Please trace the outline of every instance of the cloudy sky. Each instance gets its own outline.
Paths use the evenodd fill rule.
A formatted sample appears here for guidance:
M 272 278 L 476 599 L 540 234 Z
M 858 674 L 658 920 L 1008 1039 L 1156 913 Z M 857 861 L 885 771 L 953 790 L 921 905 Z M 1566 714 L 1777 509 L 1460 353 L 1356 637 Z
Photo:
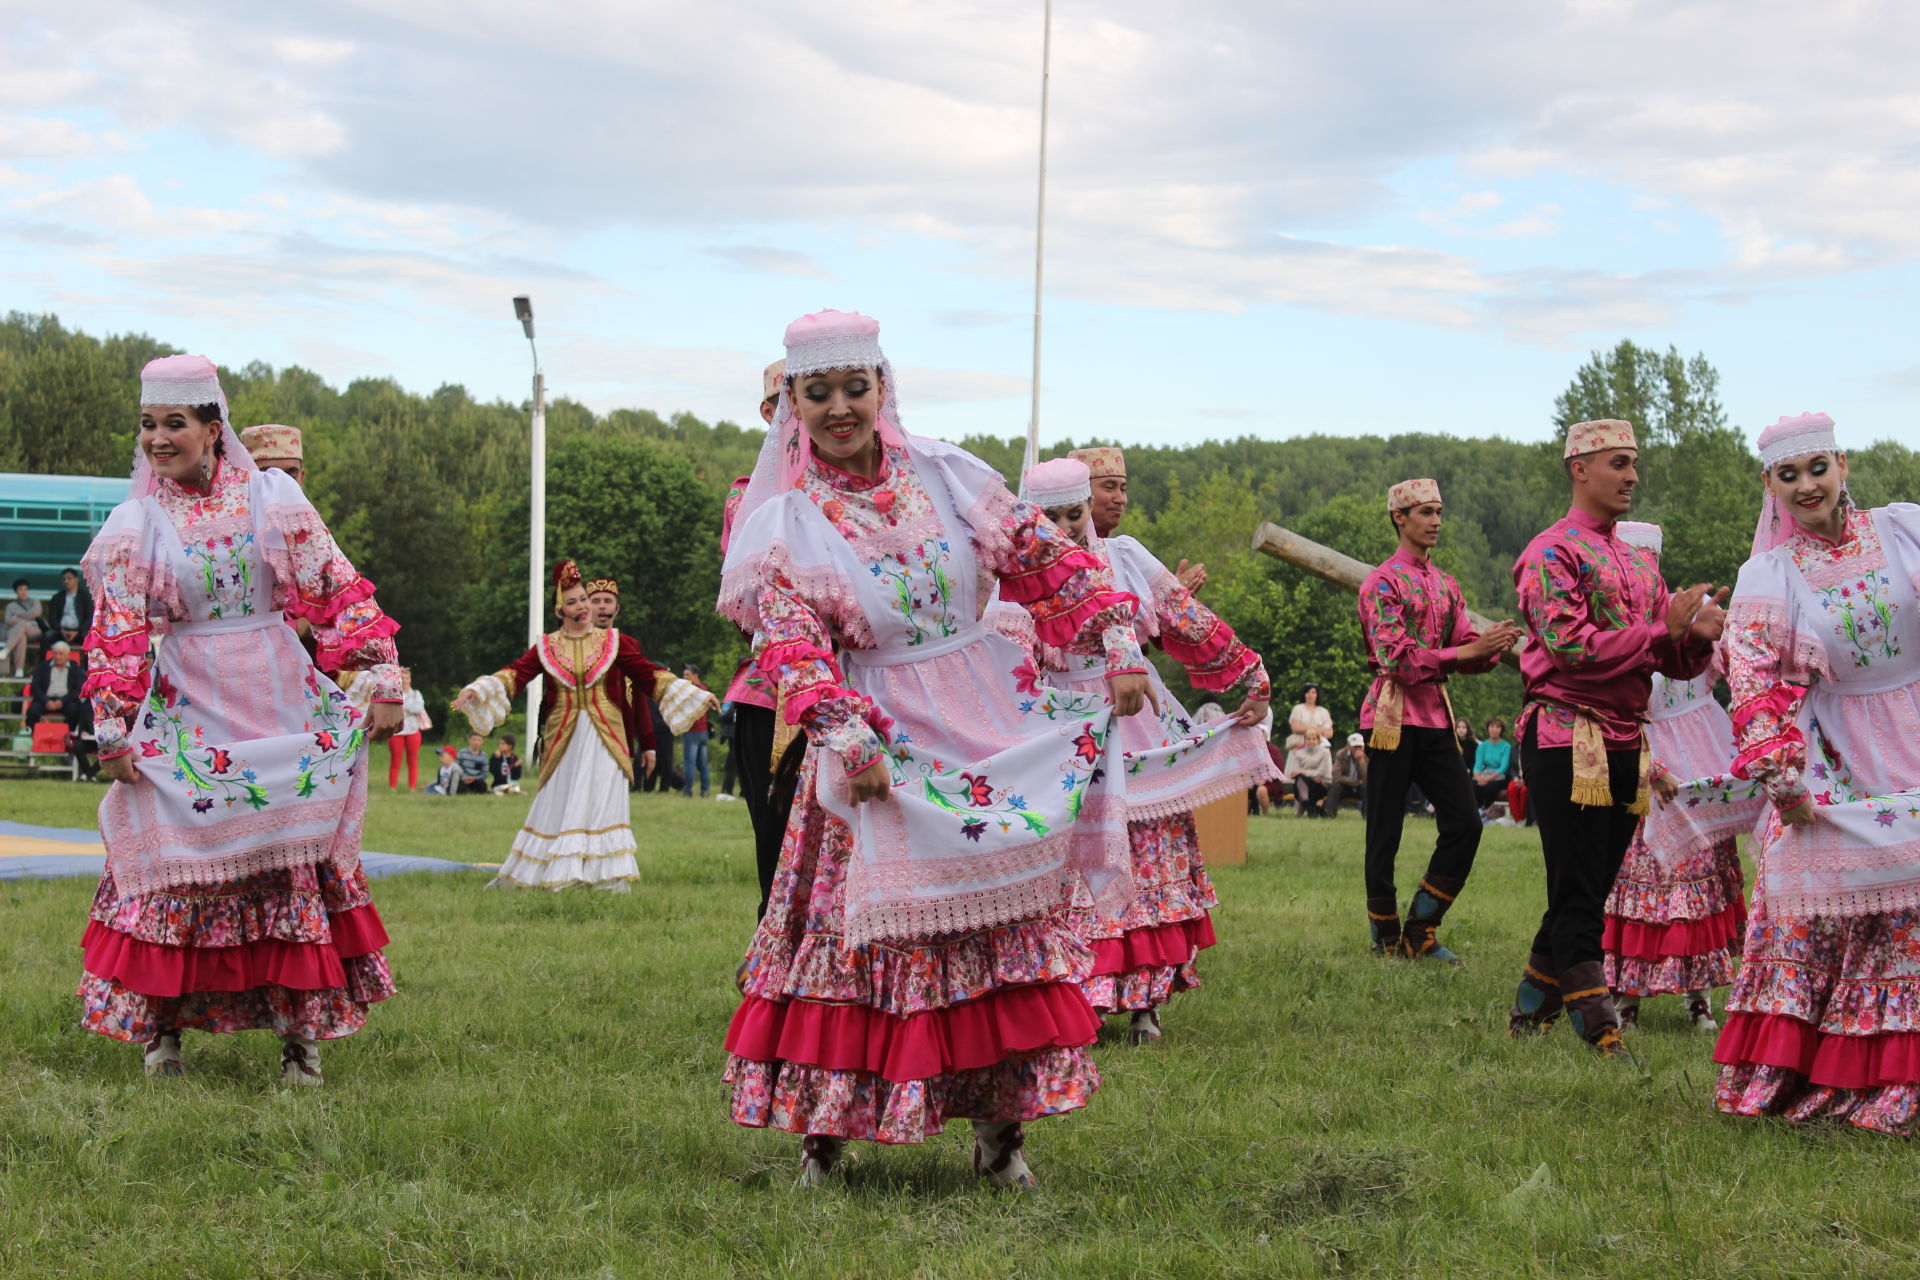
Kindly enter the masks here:
M 529 363 L 509 298 L 533 295 L 550 387 L 601 409 L 627 405 L 744 418 L 788 318 L 827 305 L 879 316 L 913 430 L 1018 434 L 1027 419 L 1041 0 L 459 0 L 363 0 L 301 4 L 0 0 L 0 306 L 46 312 L 94 332 L 140 330 L 227 363 L 302 363 L 334 382 L 387 375 L 418 391 L 457 381 L 483 397 L 523 397 Z M 1751 428 L 1801 409 L 1828 409 L 1850 435 L 1920 442 L 1920 355 L 1912 340 L 1920 278 L 1920 6 L 1901 0 L 1687 2 L 1516 0 L 1058 0 L 1055 16 L 1043 434 L 1147 440 L 1413 429 L 1544 438 L 1555 396 L 1590 349 L 1627 337 L 1712 358 L 1735 423 Z

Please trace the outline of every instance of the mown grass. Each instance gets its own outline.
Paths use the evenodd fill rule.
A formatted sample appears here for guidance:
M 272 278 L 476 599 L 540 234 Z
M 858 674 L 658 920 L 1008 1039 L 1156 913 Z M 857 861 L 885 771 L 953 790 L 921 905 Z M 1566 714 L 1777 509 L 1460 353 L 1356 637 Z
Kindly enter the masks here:
M 1920 1275 L 1920 1185 L 1909 1146 L 1848 1132 L 1726 1120 L 1712 1112 L 1710 1047 L 1667 1001 L 1649 1007 L 1635 1067 L 1591 1060 L 1564 1030 L 1538 1043 L 1504 1039 L 1504 1008 L 1542 897 L 1534 833 L 1494 829 L 1447 940 L 1468 962 L 1457 971 L 1371 961 L 1360 946 L 1359 822 L 1255 821 L 1250 865 L 1219 870 L 1221 944 L 1204 961 L 1205 987 L 1175 1001 L 1161 1047 L 1098 1051 L 1107 1084 L 1087 1112 L 1034 1125 L 1029 1147 L 1044 1188 L 1038 1199 L 991 1196 L 968 1175 L 966 1125 L 921 1148 L 859 1148 L 843 1187 L 811 1195 L 790 1190 L 796 1140 L 736 1129 L 724 1119 L 720 1042 L 755 895 L 745 813 L 737 806 L 639 795 L 644 877 L 632 895 L 483 893 L 481 874 L 396 877 L 376 885 L 401 989 L 360 1035 L 329 1050 L 323 1091 L 280 1090 L 265 1036 L 189 1037 L 186 1081 L 146 1082 L 134 1050 L 76 1029 L 76 946 L 91 883 L 0 882 L 0 1268 L 5 1277 L 495 1276 L 512 1277 L 1700 1276 Z M 375 793 L 366 843 L 387 851 L 498 861 L 526 802 Z M 88 826 L 99 789 L 40 780 L 0 784 L 0 815 L 49 825 Z

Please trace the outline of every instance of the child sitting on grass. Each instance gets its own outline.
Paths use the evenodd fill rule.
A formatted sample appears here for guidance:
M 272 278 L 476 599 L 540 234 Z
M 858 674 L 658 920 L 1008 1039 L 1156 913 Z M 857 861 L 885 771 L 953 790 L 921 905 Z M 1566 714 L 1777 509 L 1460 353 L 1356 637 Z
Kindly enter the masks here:
M 515 736 L 504 734 L 500 736 L 498 747 L 489 760 L 490 776 L 493 793 L 497 795 L 517 795 L 524 794 L 519 784 L 522 773 L 522 763 L 516 752 Z
M 460 772 L 456 751 L 451 745 L 438 748 L 439 766 L 436 781 L 427 788 L 429 794 L 454 795 L 459 788 Z

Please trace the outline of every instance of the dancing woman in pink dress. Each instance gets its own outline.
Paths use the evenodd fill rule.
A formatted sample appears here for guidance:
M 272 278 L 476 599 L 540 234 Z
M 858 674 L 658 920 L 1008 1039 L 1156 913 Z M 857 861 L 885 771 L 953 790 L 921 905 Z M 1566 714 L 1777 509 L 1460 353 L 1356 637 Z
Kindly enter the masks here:
M 1740 751 L 1734 772 L 1762 781 L 1774 804 L 1754 842 L 1755 890 L 1742 961 L 1716 1051 L 1719 1110 L 1738 1115 L 1780 1115 L 1790 1120 L 1841 1119 L 1861 1128 L 1911 1136 L 1920 1124 L 1920 527 L 1920 507 L 1906 502 L 1863 511 L 1846 494 L 1847 462 L 1826 414 L 1783 418 L 1759 437 L 1766 493 L 1753 556 L 1741 569 L 1726 631 L 1730 688 Z
M 1623 1029 L 1638 1025 L 1641 999 L 1664 994 L 1684 995 L 1689 1022 L 1699 1031 L 1717 1030 L 1711 1007 L 1711 989 L 1732 982 L 1745 922 L 1744 884 L 1736 837 L 1752 829 L 1766 806 L 1762 787 L 1730 774 L 1735 748 L 1732 721 L 1711 694 L 1722 673 L 1718 659 L 1713 669 L 1686 681 L 1654 674 L 1647 729 L 1652 804 L 1636 831 L 1607 900 L 1603 936 L 1606 976 Z M 1659 557 L 1663 541 L 1660 526 L 1623 520 L 1617 527 L 1619 540 Z
M 1102 916 L 1082 908 L 1074 917 L 1096 956 L 1092 975 L 1083 989 L 1098 1013 L 1129 1012 L 1129 1040 L 1137 1046 L 1162 1039 L 1159 1009 L 1178 992 L 1199 987 L 1198 954 L 1216 941 L 1210 913 L 1219 903 L 1199 846 L 1194 810 L 1201 805 L 1280 778 L 1257 727 L 1269 710 L 1270 686 L 1261 658 L 1133 537 L 1099 537 L 1091 521 L 1091 474 L 1085 461 L 1066 456 L 1038 464 L 1025 475 L 1027 499 L 1113 571 L 1118 587 L 1139 600 L 1133 627 L 1142 646 L 1152 639 L 1183 665 L 1193 686 L 1214 694 L 1242 686 L 1246 697 L 1234 715 L 1204 724 L 1193 722 L 1152 667 L 1153 711 L 1120 721 L 1121 744 L 1126 754 L 1128 830 L 1135 893 L 1124 914 Z M 1035 665 L 1026 692 L 1046 705 L 1100 699 L 1106 673 L 1103 654 L 1074 654 L 1034 643 Z
M 768 436 L 730 536 L 718 608 L 755 639 L 756 664 L 808 742 L 769 904 L 738 976 L 744 997 L 726 1036 L 732 1117 L 740 1124 L 803 1134 L 802 1183 L 823 1182 L 848 1139 L 918 1144 L 955 1117 L 975 1122 L 974 1169 L 996 1186 L 1031 1187 L 1022 1123 L 1085 1106 L 1099 1081 L 1088 1053 L 1099 1024 L 1080 989 L 1093 960 L 1063 914 L 1078 885 L 1110 910 L 1123 910 L 1129 891 L 1124 762 L 1113 720 L 1144 705 L 1145 665 L 1131 626 L 1133 600 L 1114 590 L 1111 574 L 964 450 L 901 433 L 896 380 L 869 318 L 830 311 L 796 320 L 786 331 L 786 375 Z M 1045 710 L 1019 688 L 1020 649 L 980 621 L 995 584 L 1008 599 L 1031 606 L 1041 638 L 1070 650 L 1103 653 L 1110 696 Z
M 96 605 L 85 691 L 92 699 L 104 768 L 115 780 L 99 811 L 107 861 L 83 940 L 83 1025 L 99 1034 L 144 1045 L 148 1073 L 174 1076 L 182 1072 L 181 1032 L 271 1028 L 282 1040 L 281 1078 L 306 1085 L 321 1081 L 318 1041 L 352 1035 L 394 987 L 382 950 L 387 939 L 359 862 L 366 797 L 366 743 L 391 736 L 401 725 L 401 684 L 392 637 L 396 631 L 293 479 L 281 471 L 257 469 L 230 427 L 216 368 L 202 356 L 174 356 L 151 362 L 143 372 L 138 446 L 131 496 L 111 513 L 83 561 Z M 355 707 L 326 673 L 365 671 L 371 710 Z M 317 669 L 287 618 L 307 620 L 317 645 Z

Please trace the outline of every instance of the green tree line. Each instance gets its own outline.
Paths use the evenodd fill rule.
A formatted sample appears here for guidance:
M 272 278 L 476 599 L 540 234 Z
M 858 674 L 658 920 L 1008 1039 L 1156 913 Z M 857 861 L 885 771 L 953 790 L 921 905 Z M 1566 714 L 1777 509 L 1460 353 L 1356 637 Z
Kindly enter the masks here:
M 1165 561 L 1204 560 L 1212 575 L 1201 596 L 1264 655 L 1280 695 L 1316 680 L 1343 728 L 1350 726 L 1366 685 L 1364 649 L 1352 596 L 1249 549 L 1254 528 L 1270 520 L 1369 563 L 1386 558 L 1396 541 L 1383 504 L 1387 487 L 1413 475 L 1439 480 L 1449 516 L 1438 558 L 1479 611 L 1502 618 L 1515 610 L 1511 564 L 1530 538 L 1567 508 L 1559 445 L 1409 433 L 1389 437 L 1321 435 L 1127 447 L 1132 506 L 1125 527 Z M 312 496 L 349 556 L 379 587 L 382 604 L 402 623 L 401 650 L 422 689 L 437 697 L 516 656 L 524 644 L 528 521 L 527 405 L 478 401 L 456 384 L 420 395 L 388 379 L 359 379 L 338 390 L 310 370 L 253 363 L 222 368 L 236 426 L 278 421 L 303 429 Z M 564 397 L 549 405 L 548 556 L 575 558 L 589 576 L 618 576 L 625 590 L 622 624 L 661 662 L 696 662 L 721 679 L 745 653 L 745 641 L 714 613 L 721 506 L 731 478 L 750 470 L 764 432 L 755 417 L 743 425 L 627 408 L 600 415 Z M 1730 583 L 1746 555 L 1758 503 L 1758 463 L 1747 442 L 1760 424 L 1730 425 L 1718 399 L 1718 376 L 1708 360 L 1621 343 L 1581 364 L 1547 417 L 1557 423 L 1622 416 L 1642 427 L 1642 484 L 1634 515 L 1665 525 L 1669 580 Z M 45 315 L 9 314 L 0 325 L 0 470 L 123 476 L 131 456 L 139 366 L 175 349 L 146 335 L 87 336 Z M 1920 452 L 1885 441 L 1852 451 L 1853 495 L 1864 505 L 1920 497 Z M 1453 685 L 1456 708 L 1478 722 L 1519 709 L 1518 675 L 1506 670 Z M 1015 482 L 1023 441 L 984 433 L 960 441 Z M 1196 700 L 1178 669 L 1162 663 L 1177 694 Z M 1107 441 L 1060 440 L 1042 456 Z M 742 403 L 750 411 L 755 381 L 744 372 Z

